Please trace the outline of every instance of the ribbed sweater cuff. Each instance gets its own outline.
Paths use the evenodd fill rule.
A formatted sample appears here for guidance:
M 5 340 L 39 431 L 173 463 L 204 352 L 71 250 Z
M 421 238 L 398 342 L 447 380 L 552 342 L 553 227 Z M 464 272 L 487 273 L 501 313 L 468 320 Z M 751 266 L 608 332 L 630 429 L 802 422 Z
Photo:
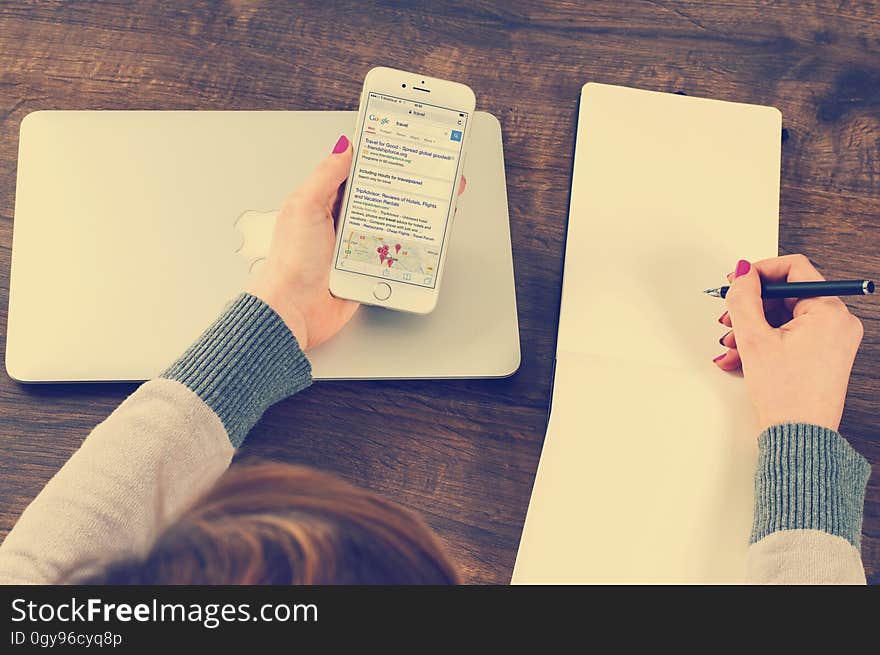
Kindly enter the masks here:
M 810 424 L 788 423 L 767 428 L 759 437 L 758 463 L 755 480 L 755 512 L 751 544 L 776 531 L 802 529 L 818 530 L 844 538 L 859 550 L 865 489 L 871 470 L 870 464 L 836 431 Z
M 282 399 L 311 385 L 311 366 L 288 327 L 273 309 L 259 298 L 242 292 L 221 315 L 182 356 L 163 373 L 161 377 L 178 381 L 192 390 L 218 415 L 227 431 L 232 445 L 238 447 L 268 407 Z

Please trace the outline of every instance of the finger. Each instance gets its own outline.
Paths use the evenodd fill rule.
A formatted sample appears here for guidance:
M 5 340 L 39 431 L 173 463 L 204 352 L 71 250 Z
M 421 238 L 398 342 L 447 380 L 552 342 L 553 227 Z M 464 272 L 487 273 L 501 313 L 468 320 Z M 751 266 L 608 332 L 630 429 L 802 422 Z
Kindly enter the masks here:
M 816 269 L 807 257 L 801 254 L 793 254 L 754 263 L 764 279 L 774 281 L 800 282 L 821 281 L 825 280 L 824 276 Z M 823 308 L 827 305 L 835 305 L 840 302 L 838 298 L 819 297 L 801 299 L 787 298 L 783 300 L 783 306 L 795 317 Z M 763 270 L 767 270 L 767 275 L 764 274 Z
M 732 328 L 732 324 L 730 318 L 729 313 L 730 312 L 726 311 L 718 318 L 718 322 L 722 325 L 724 325 L 729 328 Z
M 466 188 L 467 184 L 466 179 L 463 174 L 460 178 L 460 180 L 457 195 L 460 196 L 463 194 Z M 454 210 L 453 217 L 457 217 L 458 206 L 456 206 Z
M 768 322 L 772 326 L 776 327 L 791 319 L 791 311 L 795 302 L 792 298 L 790 306 L 787 307 L 783 299 L 764 299 L 764 312 Z M 731 272 L 726 275 L 728 282 L 732 282 L 735 277 L 735 272 Z
M 801 254 L 792 254 L 758 261 L 753 263 L 761 278 L 766 281 L 781 282 L 823 281 L 825 279 L 813 265 L 808 258 Z
M 331 154 L 319 163 L 299 189 L 299 193 L 306 199 L 324 204 L 328 204 L 334 200 L 341 184 L 347 179 L 351 165 L 352 155 L 352 147 L 347 137 L 341 134 Z
M 800 282 L 821 281 L 825 279 L 813 265 L 807 257 L 801 254 L 794 254 L 762 260 L 754 263 L 762 279 L 771 282 Z M 794 316 L 796 306 L 799 314 L 808 311 L 813 299 L 801 299 L 787 298 L 782 300 L 782 306 Z M 799 303 L 807 301 L 805 305 L 798 307 Z
M 726 371 L 735 371 L 741 367 L 741 359 L 738 350 L 734 349 L 729 349 L 727 352 L 720 355 L 713 360 L 716 366 Z
M 736 349 L 736 344 L 735 335 L 733 330 L 728 330 L 719 340 L 720 345 L 729 348 Z
M 750 339 L 758 336 L 772 329 L 766 320 L 761 293 L 761 281 L 756 269 L 747 260 L 740 260 L 737 265 L 736 272 L 737 276 L 732 282 L 725 298 L 731 323 L 741 336 L 746 334 Z

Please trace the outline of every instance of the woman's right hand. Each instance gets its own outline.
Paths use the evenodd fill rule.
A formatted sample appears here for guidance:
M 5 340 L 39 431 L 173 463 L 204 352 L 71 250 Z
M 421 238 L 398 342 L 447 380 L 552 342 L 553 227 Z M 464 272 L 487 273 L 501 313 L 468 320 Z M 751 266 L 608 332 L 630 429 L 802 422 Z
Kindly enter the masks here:
M 785 422 L 809 423 L 837 430 L 841 419 L 852 365 L 863 335 L 862 324 L 838 297 L 822 297 L 802 299 L 761 300 L 761 281 L 782 282 L 820 281 L 824 279 L 805 256 L 797 254 L 768 259 L 751 264 L 743 259 L 736 266 L 726 298 L 728 311 L 718 320 L 732 329 L 720 340 L 729 350 L 714 361 L 721 369 L 730 371 L 742 367 L 745 382 L 759 419 L 760 430 Z

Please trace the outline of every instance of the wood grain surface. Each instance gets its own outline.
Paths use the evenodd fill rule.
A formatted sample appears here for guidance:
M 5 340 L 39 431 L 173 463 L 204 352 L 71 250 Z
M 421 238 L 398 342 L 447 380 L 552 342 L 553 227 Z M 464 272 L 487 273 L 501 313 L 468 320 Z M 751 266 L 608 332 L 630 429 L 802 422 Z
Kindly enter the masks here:
M 503 127 L 523 359 L 519 373 L 503 381 L 325 382 L 272 408 L 253 432 L 243 454 L 303 463 L 333 471 L 420 511 L 445 540 L 469 582 L 508 583 L 543 440 L 554 353 L 577 106 L 581 84 L 594 81 L 776 106 L 784 116 L 780 250 L 808 254 L 827 277 L 877 277 L 880 272 L 880 2 L 665 1 L 627 2 L 305 2 L 5 2 L 0 5 L 0 313 L 0 348 L 4 349 L 19 125 L 25 114 L 38 109 L 226 109 L 355 110 L 364 73 L 378 63 L 466 82 L 477 92 L 478 108 L 496 114 Z M 0 375 L 0 538 L 91 429 L 136 387 L 132 385 L 21 386 Z M 872 463 L 880 462 L 877 404 L 880 397 L 880 303 L 876 299 L 848 301 L 866 326 L 841 430 Z M 872 476 L 865 506 L 863 556 L 869 581 L 880 582 L 880 475 Z M 296 157 L 297 143 L 279 144 Z

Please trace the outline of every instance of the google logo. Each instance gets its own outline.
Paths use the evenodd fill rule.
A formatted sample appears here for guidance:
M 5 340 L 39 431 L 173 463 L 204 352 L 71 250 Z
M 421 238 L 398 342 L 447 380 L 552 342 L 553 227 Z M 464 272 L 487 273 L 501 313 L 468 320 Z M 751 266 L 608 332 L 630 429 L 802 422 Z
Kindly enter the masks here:
M 374 114 L 370 114 L 368 118 L 369 118 L 370 121 L 376 121 L 380 122 L 380 125 L 384 125 L 388 123 L 389 119 L 385 117 L 380 118 L 380 117 Z

